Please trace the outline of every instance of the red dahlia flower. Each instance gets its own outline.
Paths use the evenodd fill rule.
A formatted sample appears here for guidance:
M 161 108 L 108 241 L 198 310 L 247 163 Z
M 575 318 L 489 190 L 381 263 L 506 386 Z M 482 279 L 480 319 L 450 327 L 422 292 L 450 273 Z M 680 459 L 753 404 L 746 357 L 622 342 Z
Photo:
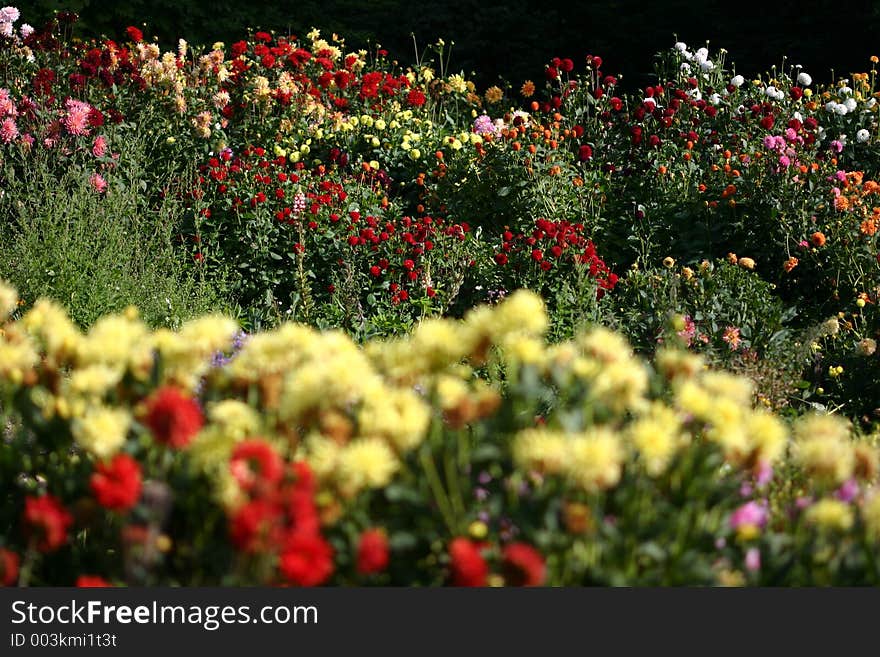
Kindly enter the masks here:
M 324 538 L 316 534 L 296 533 L 290 534 L 280 555 L 279 568 L 283 576 L 292 584 L 302 586 L 316 586 L 322 584 L 332 575 L 334 567 L 333 560 L 333 548 Z
M 99 576 L 91 575 L 81 575 L 77 578 L 75 586 L 81 588 L 103 588 L 112 587 L 112 585 L 106 580 Z
M 424 93 L 418 88 L 414 88 L 408 93 L 407 97 L 407 101 L 411 107 L 420 107 L 424 105 L 426 101 L 426 97 Z
M 357 555 L 357 569 L 358 573 L 365 575 L 381 572 L 385 570 L 389 562 L 389 547 L 387 535 L 383 529 L 370 529 L 364 531 L 360 537 Z
M 154 393 L 148 404 L 148 409 L 145 423 L 150 429 L 156 441 L 174 448 L 182 448 L 189 444 L 202 427 L 204 423 L 204 418 L 201 410 L 196 401 L 182 393 L 174 387 L 165 386 Z
M 543 584 L 546 576 L 546 569 L 543 557 L 536 549 L 526 543 L 511 543 L 503 549 L 503 570 L 506 583 L 513 586 L 539 586 Z
M 19 569 L 19 557 L 16 553 L 0 547 L 0 586 L 11 586 L 17 582 Z
M 36 548 L 43 552 L 51 552 L 61 547 L 67 540 L 67 531 L 74 520 L 56 497 L 49 495 L 39 497 L 27 497 L 25 501 L 25 508 L 23 518 L 26 534 L 36 541 Z
M 280 523 L 281 511 L 278 506 L 262 499 L 257 499 L 244 504 L 235 511 L 230 519 L 230 534 L 232 542 L 238 550 L 250 553 L 256 553 L 273 549 L 279 543 L 281 528 Z
M 488 565 L 481 553 L 483 544 L 473 542 L 466 538 L 460 537 L 453 540 L 449 545 L 450 565 L 453 586 L 486 586 L 489 569 Z
M 289 465 L 291 473 L 295 481 L 294 485 L 295 489 L 309 494 L 314 494 L 316 487 L 316 482 L 314 474 L 310 466 L 304 461 L 296 461 Z
M 143 32 L 139 28 L 132 26 L 126 27 L 126 32 L 129 38 L 134 42 L 138 43 L 143 41 Z
M 320 517 L 312 493 L 299 489 L 294 488 L 283 493 L 283 500 L 286 506 L 287 521 L 293 532 L 316 534 L 320 532 Z
M 142 479 L 141 468 L 137 461 L 127 454 L 118 454 L 108 463 L 99 463 L 90 479 L 90 488 L 101 506 L 115 511 L 126 511 L 132 508 L 140 499 L 142 487 Z
M 284 465 L 281 458 L 270 444 L 261 439 L 251 439 L 236 445 L 230 460 L 230 472 L 244 491 L 265 492 L 275 486 L 282 478 L 284 471 Z

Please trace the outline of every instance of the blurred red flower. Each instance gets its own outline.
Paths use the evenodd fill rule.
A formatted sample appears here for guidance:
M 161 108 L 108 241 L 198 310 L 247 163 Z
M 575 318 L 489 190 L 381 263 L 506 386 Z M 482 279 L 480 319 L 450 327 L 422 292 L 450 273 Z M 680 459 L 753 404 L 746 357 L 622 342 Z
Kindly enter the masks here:
M 133 507 L 140 499 L 142 487 L 142 477 L 140 465 L 129 455 L 120 453 L 116 455 L 109 463 L 99 463 L 90 479 L 90 488 L 101 506 L 111 510 L 126 511 Z
M 113 587 L 110 583 L 101 577 L 92 575 L 81 575 L 77 578 L 75 586 L 81 588 L 100 588 Z
M 0 547 L 0 586 L 11 586 L 17 582 L 19 569 L 19 557 L 16 553 Z
M 156 391 L 148 402 L 148 410 L 144 422 L 149 428 L 155 440 L 160 443 L 176 448 L 182 448 L 189 444 L 205 423 L 201 409 L 195 400 L 185 395 L 175 387 L 165 386 Z
M 324 538 L 316 534 L 296 532 L 288 536 L 280 557 L 279 568 L 283 576 L 293 584 L 301 586 L 316 586 L 325 582 L 333 574 L 333 548 Z
M 453 540 L 449 545 L 450 567 L 453 586 L 486 586 L 489 569 L 488 565 L 481 553 L 483 545 L 462 537 Z
M 543 584 L 546 576 L 546 569 L 543 557 L 536 549 L 527 544 L 518 542 L 509 544 L 503 549 L 503 570 L 506 584 L 517 586 L 539 586 Z
M 382 572 L 386 568 L 389 562 L 389 547 L 387 535 L 384 530 L 376 528 L 365 530 L 360 536 L 357 555 L 357 572 L 364 575 Z
M 50 552 L 56 550 L 66 543 L 68 529 L 73 522 L 72 517 L 57 498 L 51 495 L 44 495 L 40 497 L 27 497 L 25 501 L 25 508 L 23 518 L 26 534 L 31 540 L 35 540 L 37 549 L 43 552 Z
M 241 488 L 245 491 L 255 493 L 259 495 L 269 492 L 281 479 L 284 473 L 284 464 L 281 458 L 272 446 L 264 440 L 258 439 L 251 439 L 238 444 L 233 451 L 230 461 L 230 471 Z

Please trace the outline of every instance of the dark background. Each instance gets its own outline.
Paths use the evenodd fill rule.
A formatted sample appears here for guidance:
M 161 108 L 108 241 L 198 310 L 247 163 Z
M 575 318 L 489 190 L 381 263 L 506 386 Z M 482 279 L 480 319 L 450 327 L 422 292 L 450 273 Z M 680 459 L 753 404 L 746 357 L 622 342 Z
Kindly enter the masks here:
M 725 47 L 740 74 L 756 74 L 782 64 L 783 55 L 789 56 L 786 65 L 802 64 L 817 82 L 830 82 L 832 68 L 837 78 L 871 68 L 867 58 L 880 52 L 880 0 L 813 0 L 757 2 L 753 0 L 667 0 L 660 2 L 625 0 L 558 2 L 527 0 L 456 0 L 449 2 L 415 2 L 411 0 L 81 0 L 34 0 L 20 4 L 22 20 L 36 25 L 50 16 L 55 8 L 80 13 L 79 34 L 121 38 L 127 25 L 146 26 L 146 37 L 158 36 L 162 45 L 171 46 L 179 36 L 196 45 L 245 38 L 248 26 L 304 36 L 313 25 L 328 37 L 333 31 L 345 37 L 349 49 L 378 42 L 403 64 L 414 64 L 413 32 L 420 49 L 439 38 L 455 42 L 450 69 L 471 74 L 481 87 L 497 82 L 500 76 L 518 87 L 525 78 L 541 81 L 544 64 L 555 56 L 573 58 L 579 65 L 587 53 L 603 56 L 605 74 L 623 74 L 622 84 L 629 88 L 652 83 L 653 55 L 674 45 L 676 35 L 694 50 L 710 39 L 710 51 Z

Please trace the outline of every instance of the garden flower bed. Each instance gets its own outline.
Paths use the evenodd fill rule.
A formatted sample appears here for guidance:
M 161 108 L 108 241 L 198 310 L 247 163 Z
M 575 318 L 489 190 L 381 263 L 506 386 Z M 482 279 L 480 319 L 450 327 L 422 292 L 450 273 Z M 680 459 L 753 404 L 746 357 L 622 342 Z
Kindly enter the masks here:
M 880 183 L 875 56 L 869 70 L 824 85 L 796 66 L 747 81 L 718 53 L 678 43 L 658 58 L 656 85 L 626 93 L 600 56 L 553 60 L 530 81 L 481 90 L 450 66 L 447 47 L 439 40 L 412 66 L 401 66 L 382 51 L 348 51 L 343 39 L 257 32 L 238 42 L 179 46 L 164 53 L 133 26 L 118 40 L 67 39 L 70 14 L 35 29 L 9 6 L 0 15 L 0 208 L 5 219 L 0 252 L 0 391 L 4 430 L 0 448 L 0 583 L 27 585 L 445 585 L 877 584 L 880 561 L 877 422 Z

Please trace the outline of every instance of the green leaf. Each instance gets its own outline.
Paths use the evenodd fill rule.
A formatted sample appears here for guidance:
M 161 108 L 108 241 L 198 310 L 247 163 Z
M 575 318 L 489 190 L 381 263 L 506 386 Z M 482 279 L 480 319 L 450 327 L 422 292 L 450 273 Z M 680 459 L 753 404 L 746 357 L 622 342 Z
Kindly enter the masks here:
M 484 443 L 485 444 L 478 445 L 473 451 L 471 456 L 474 463 L 480 462 L 497 461 L 502 457 L 501 449 L 496 445 Z
M 412 534 L 408 532 L 396 532 L 389 537 L 389 546 L 392 551 L 405 551 L 414 548 L 417 544 L 417 538 Z

